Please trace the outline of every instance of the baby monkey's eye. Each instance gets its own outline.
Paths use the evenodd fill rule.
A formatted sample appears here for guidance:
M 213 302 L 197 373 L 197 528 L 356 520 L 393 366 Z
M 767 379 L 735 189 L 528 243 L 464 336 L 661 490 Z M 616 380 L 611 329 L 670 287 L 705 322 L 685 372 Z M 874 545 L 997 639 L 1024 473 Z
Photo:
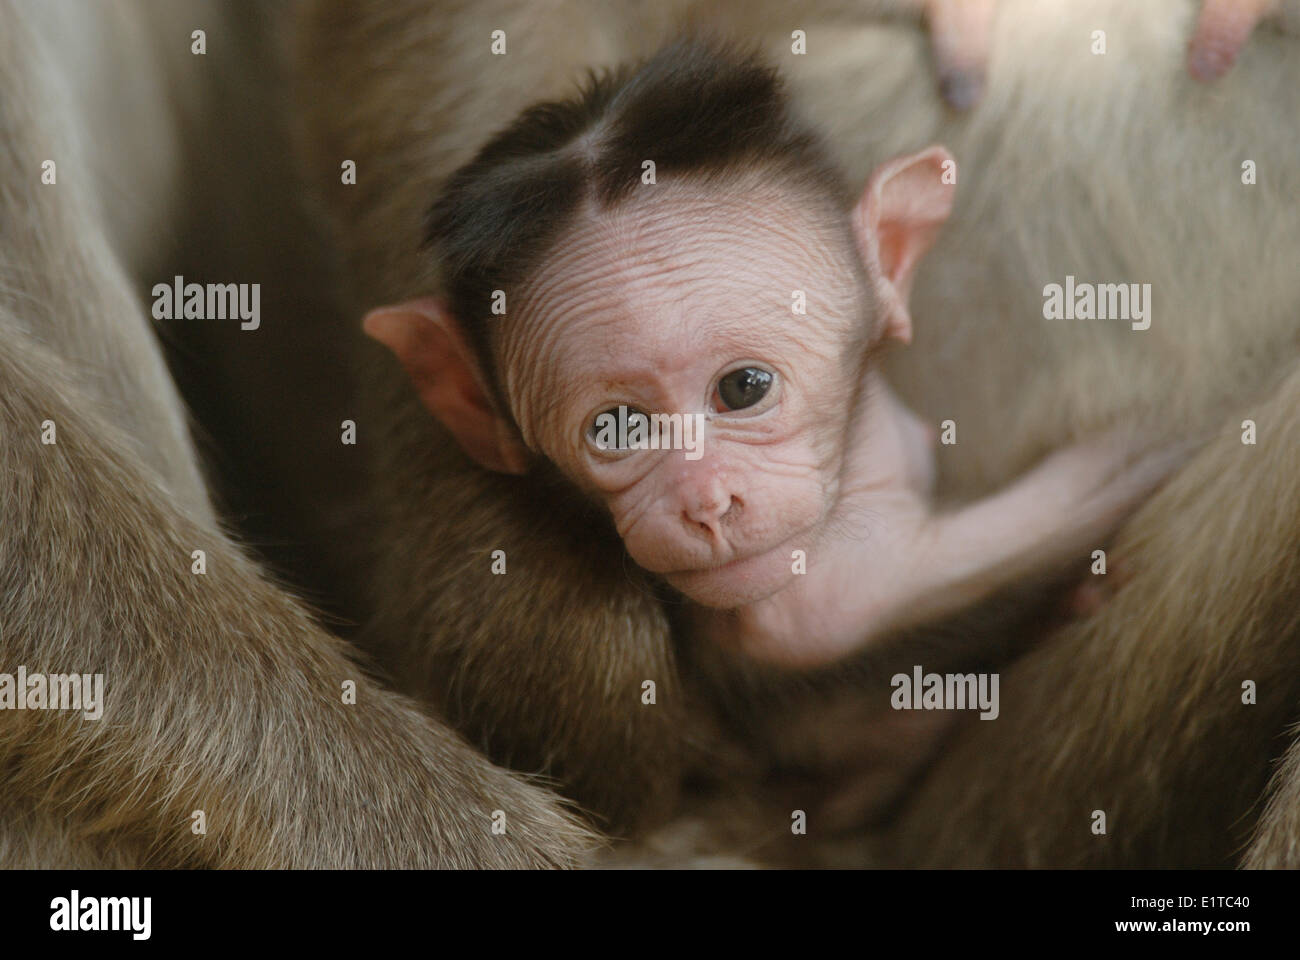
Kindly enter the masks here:
M 627 452 L 647 447 L 651 422 L 647 414 L 635 408 L 621 405 L 598 414 L 588 428 L 587 435 L 589 442 L 599 451 L 606 454 Z
M 713 402 L 716 409 L 720 411 L 732 411 L 745 409 L 756 405 L 769 393 L 773 380 L 773 374 L 769 371 L 756 367 L 744 367 L 731 372 L 720 379 L 717 386 Z

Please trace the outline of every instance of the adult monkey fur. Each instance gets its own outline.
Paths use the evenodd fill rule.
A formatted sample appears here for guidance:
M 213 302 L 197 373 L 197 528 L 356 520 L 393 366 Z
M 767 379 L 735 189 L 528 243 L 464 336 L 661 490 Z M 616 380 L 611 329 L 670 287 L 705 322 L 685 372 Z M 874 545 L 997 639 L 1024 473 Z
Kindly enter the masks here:
M 221 180 L 190 182 L 208 156 L 239 163 L 222 142 L 225 96 L 246 104 L 245 91 L 213 78 L 238 75 L 264 80 L 260 20 L 247 5 L 0 3 L 0 282 L 0 647 L 4 671 L 104 673 L 103 718 L 87 721 L 79 711 L 0 710 L 0 866 L 536 866 L 573 864 L 592 839 L 550 794 L 492 766 L 451 731 L 377 684 L 221 531 L 208 499 L 179 401 L 133 285 L 154 274 L 190 190 L 230 188 Z M 190 30 L 206 28 L 214 57 L 190 55 Z M 191 550 L 207 552 L 207 576 L 191 575 Z M 506 810 L 508 833 L 492 835 L 492 811 Z M 340 701 L 343 680 L 358 684 L 354 707 Z M 41 443 L 44 421 L 53 421 L 56 443 Z M 55 160 L 56 181 L 41 183 L 46 160 Z M 196 809 L 206 814 L 206 833 L 194 832 Z
M 963 175 L 956 214 L 914 289 L 917 349 L 895 361 L 891 380 L 918 411 L 959 422 L 960 442 L 941 451 L 946 493 L 963 498 L 992 490 L 1059 443 L 1139 410 L 1220 433 L 1133 521 L 1118 545 L 1132 579 L 1094 619 L 1068 627 L 1003 673 L 1001 720 L 964 729 L 887 832 L 876 853 L 898 863 L 1215 865 L 1236 862 L 1255 828 L 1271 769 L 1298 711 L 1294 541 L 1300 505 L 1290 413 L 1300 395 L 1290 326 L 1300 294 L 1292 266 L 1300 222 L 1283 212 L 1298 186 L 1293 133 L 1274 120 L 1296 109 L 1300 68 L 1291 39 L 1261 32 L 1217 86 L 1193 85 L 1184 71 L 1195 6 L 1182 0 L 1095 3 L 1003 3 L 996 14 L 988 87 L 977 110 L 953 118 L 934 95 L 922 35 L 837 5 L 791 12 L 785 4 L 670 4 L 607 8 L 410 4 L 404 9 L 315 2 L 303 26 L 305 105 L 320 185 L 339 222 L 354 311 L 429 291 L 433 267 L 419 256 L 423 213 L 444 177 L 473 154 L 491 116 L 503 122 L 531 101 L 561 94 L 582 70 L 645 54 L 684 21 L 763 40 L 855 178 L 883 157 L 941 141 L 954 149 Z M 451 677 L 448 688 L 422 692 L 460 707 L 460 719 L 500 757 L 514 751 L 524 767 L 557 754 L 590 762 L 557 772 L 580 798 L 628 823 L 650 816 L 636 798 L 673 772 L 649 772 L 673 741 L 680 701 L 663 612 L 627 581 L 617 557 L 591 556 L 590 545 L 511 500 L 508 488 L 436 462 L 436 432 L 408 426 L 376 443 L 398 457 L 378 479 L 383 500 L 421 480 L 431 496 L 388 521 L 384 594 L 372 630 L 411 639 L 400 668 L 406 678 Z M 1139 334 L 1123 323 L 1043 321 L 1042 288 L 1065 277 L 1153 283 L 1153 327 Z M 1296 842 L 1278 803 L 1267 811 L 1250 863 L 1295 863 Z M 606 737 L 575 744 L 570 730 L 546 731 L 554 698 L 582 699 Z M 659 702 L 635 735 L 615 677 L 659 680 Z M 394 366 L 377 363 L 378 406 L 413 404 Z M 502 543 L 516 574 L 491 582 L 486 552 Z M 543 557 L 557 566 L 554 579 L 520 575 Z M 356 160 L 358 184 L 338 186 L 340 160 Z M 510 53 L 493 58 L 489 45 L 493 29 L 506 31 Z M 1262 426 L 1258 446 L 1239 442 L 1244 418 Z M 789 55 L 793 29 L 808 31 L 808 55 Z M 1091 834 L 1092 810 L 1107 811 L 1109 835 Z M 1241 704 L 1242 681 L 1258 683 L 1259 703 Z M 426 542 L 442 544 L 439 558 L 415 559 Z M 1094 30 L 1105 30 L 1109 52 L 1093 54 Z M 1257 165 L 1259 183 L 1242 183 L 1243 161 Z M 1291 790 L 1284 767 L 1275 790 Z M 543 730 L 531 745 L 516 734 Z
M 74 470 L 32 473 L 42 461 L 26 459 L 23 447 L 5 444 L 6 508 L 38 478 L 53 512 L 5 512 L 28 523 L 6 528 L 6 657 L 35 664 L 29 653 L 55 637 L 93 642 L 109 622 L 119 631 L 107 639 L 142 635 L 141 628 L 155 627 L 163 656 L 158 674 L 145 678 L 130 670 L 121 686 L 110 681 L 110 702 L 123 692 L 134 712 L 120 717 L 121 743 L 106 744 L 104 754 L 82 753 L 85 764 L 66 762 L 70 752 L 101 745 L 78 734 L 103 735 L 105 728 L 74 730 L 59 716 L 7 718 L 3 860 L 7 864 L 272 864 L 565 862 L 584 844 L 582 834 L 555 816 L 554 805 L 476 760 L 436 727 L 361 679 L 361 702 L 377 703 L 378 715 L 359 722 L 355 740 L 329 743 L 339 730 L 303 726 L 312 747 L 337 747 L 333 760 L 354 758 L 363 749 L 366 784 L 300 780 L 304 768 L 260 752 L 240 779 L 222 765 L 248 727 L 221 713 L 185 714 L 212 705 L 210 690 L 185 690 L 185 703 L 173 700 L 175 675 L 192 676 L 186 650 L 166 642 L 184 627 L 197 643 L 189 653 L 209 652 L 218 668 L 248 648 L 241 638 L 263 636 L 279 641 L 273 649 L 298 653 L 316 643 L 315 658 L 305 665 L 347 675 L 355 670 L 301 612 L 242 563 L 211 522 L 175 406 L 146 330 L 130 318 L 144 308 L 129 294 L 130 275 L 155 278 L 172 272 L 140 267 L 158 254 L 157 224 L 171 221 L 153 202 L 169 200 L 193 214 L 190 190 L 163 187 L 207 158 L 221 156 L 235 181 L 258 183 L 259 166 L 239 163 L 241 153 L 269 132 L 236 135 L 214 119 L 230 110 L 199 114 L 228 96 L 246 107 L 250 98 L 222 89 L 196 67 L 257 48 L 257 29 L 241 23 L 254 7 L 199 8 L 171 4 L 76 10 L 75 18 L 61 19 L 57 5 L 0 6 L 6 42 L 1 60 L 10 89 L 33 91 L 32 97 L 4 103 L 6 160 L 3 265 L 5 267 L 5 372 L 2 382 L 7 436 L 35 434 L 31 424 L 51 416 L 59 424 L 62 452 L 84 450 Z M 392 735 L 460 775 L 470 801 L 484 782 L 513 791 L 541 825 L 531 835 L 476 846 L 474 829 L 448 838 L 426 812 L 445 813 L 442 799 L 429 795 L 427 768 L 413 756 L 394 757 Z M 196 539 L 230 572 L 225 595 L 251 599 L 238 607 L 196 598 L 192 607 L 177 610 L 165 583 L 180 539 L 185 558 Z M 54 598 L 49 586 L 19 582 L 49 556 L 42 573 L 101 555 L 115 544 L 139 543 L 131 558 L 152 557 L 156 564 L 123 566 L 113 554 L 111 606 L 77 586 Z M 245 802 L 243 823 L 222 800 L 210 803 L 207 841 L 193 836 L 188 801 L 197 788 L 177 774 L 168 753 L 186 747 L 205 752 L 211 790 Z M 66 178 L 77 132 L 131 118 L 134 137 L 113 128 L 95 138 L 98 189 L 82 191 Z M 240 689 L 248 704 L 282 696 L 282 661 L 264 662 Z M 169 46 L 161 37 L 187 36 L 197 19 L 212 36 L 238 38 L 237 44 L 213 45 L 206 61 L 191 58 L 185 43 Z M 58 189 L 37 189 L 27 149 L 50 136 L 38 160 L 63 158 Z M 409 807 L 364 810 L 377 763 L 387 789 L 409 790 Z M 100 53 L 134 41 L 153 54 L 131 59 L 132 71 L 115 63 L 108 83 Z M 160 711 L 174 709 L 169 739 L 148 740 L 150 703 Z M 157 791 L 140 795 L 137 780 L 123 786 L 122 760 L 133 772 L 157 771 Z M 126 657 L 112 664 L 125 668 L 147 664 L 139 650 L 104 642 L 96 650 Z M 224 197 L 208 199 L 201 236 L 223 226 L 215 215 Z M 181 97 L 181 115 L 169 117 L 167 102 L 156 99 L 164 83 Z M 284 190 L 284 182 L 262 183 L 260 202 Z M 151 464 L 171 490 L 163 492 L 145 476 Z M 310 786 L 286 808 L 284 788 Z M 281 447 L 301 467 L 303 445 Z M 177 535 L 184 511 L 199 528 Z M 303 419 L 283 417 L 300 442 Z M 51 479 L 80 481 L 76 489 L 49 487 Z M 304 243 L 304 236 L 282 235 L 280 246 Z M 249 236 L 233 229 L 236 246 L 247 248 Z M 263 356 L 265 340 L 239 359 Z M 53 544 L 60 549 L 38 555 L 33 544 Z M 93 528 L 101 539 L 95 545 L 80 535 Z M 129 452 L 116 462 L 110 448 L 117 444 Z M 310 752 L 302 763 L 324 762 L 324 754 Z M 110 200 L 108 211 L 91 203 L 90 196 Z M 76 429 L 78 415 L 92 421 L 92 429 Z M 159 798 L 181 788 L 165 810 Z M 252 425 L 275 423 L 254 411 Z M 215 716 L 236 726 L 211 729 Z M 66 626 L 99 625 L 80 634 Z M 106 522 L 109 503 L 121 513 Z M 177 735 L 198 733 L 184 746 Z

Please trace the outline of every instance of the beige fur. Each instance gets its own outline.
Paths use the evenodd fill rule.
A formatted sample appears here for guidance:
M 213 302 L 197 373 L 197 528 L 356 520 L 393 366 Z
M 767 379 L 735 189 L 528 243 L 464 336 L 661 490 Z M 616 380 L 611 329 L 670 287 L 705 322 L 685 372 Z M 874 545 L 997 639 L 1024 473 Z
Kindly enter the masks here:
M 177 396 L 131 276 L 186 199 L 179 190 L 184 111 L 215 93 L 205 60 L 188 56 L 188 24 L 204 24 L 214 45 L 235 22 L 207 3 L 184 13 L 173 3 L 69 5 L 2 1 L 0 9 L 0 258 L 0 670 L 103 672 L 106 701 L 102 720 L 62 711 L 0 711 L 0 866 L 432 867 L 572 865 L 593 840 L 551 794 L 490 764 L 446 728 L 368 678 L 341 642 L 326 634 L 221 531 L 211 510 Z M 40 185 L 40 163 L 58 161 L 58 185 Z M 207 576 L 189 573 L 193 549 L 207 550 Z M 357 705 L 341 703 L 341 682 L 357 681 Z M 58 444 L 40 444 L 40 424 L 56 422 Z M 190 830 L 195 809 L 207 813 L 207 835 Z M 506 813 L 506 835 L 491 834 L 491 813 Z M 115 117 L 129 126 L 96 136 Z M 119 201 L 146 197 L 139 208 Z

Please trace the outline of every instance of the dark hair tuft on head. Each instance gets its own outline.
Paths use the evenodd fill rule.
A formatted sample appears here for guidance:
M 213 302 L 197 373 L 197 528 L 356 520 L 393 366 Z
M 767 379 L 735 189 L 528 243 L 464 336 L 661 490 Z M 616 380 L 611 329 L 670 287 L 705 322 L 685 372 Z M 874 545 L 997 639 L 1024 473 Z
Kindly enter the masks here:
M 675 177 L 719 178 L 758 170 L 780 184 L 803 188 L 840 206 L 847 198 L 845 187 L 820 138 L 794 116 L 780 76 L 756 52 L 713 40 L 689 37 L 668 44 L 641 65 L 590 75 L 573 98 L 530 106 L 449 180 L 427 219 L 427 241 L 440 260 L 449 304 L 490 372 L 488 308 L 493 289 L 507 289 L 527 278 L 588 199 L 608 210 L 630 198 L 641 184 L 643 162 L 654 160 L 657 180 Z

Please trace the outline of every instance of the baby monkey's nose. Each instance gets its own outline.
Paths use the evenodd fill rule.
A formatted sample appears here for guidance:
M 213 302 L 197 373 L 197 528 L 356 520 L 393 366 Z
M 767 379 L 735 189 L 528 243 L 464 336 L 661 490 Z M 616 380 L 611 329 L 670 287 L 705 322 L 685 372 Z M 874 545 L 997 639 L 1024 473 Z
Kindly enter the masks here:
M 697 497 L 684 508 L 682 515 L 685 522 L 689 526 L 701 529 L 713 537 L 720 538 L 722 524 L 736 518 L 742 508 L 742 502 L 738 497 L 723 490 L 718 491 Z

